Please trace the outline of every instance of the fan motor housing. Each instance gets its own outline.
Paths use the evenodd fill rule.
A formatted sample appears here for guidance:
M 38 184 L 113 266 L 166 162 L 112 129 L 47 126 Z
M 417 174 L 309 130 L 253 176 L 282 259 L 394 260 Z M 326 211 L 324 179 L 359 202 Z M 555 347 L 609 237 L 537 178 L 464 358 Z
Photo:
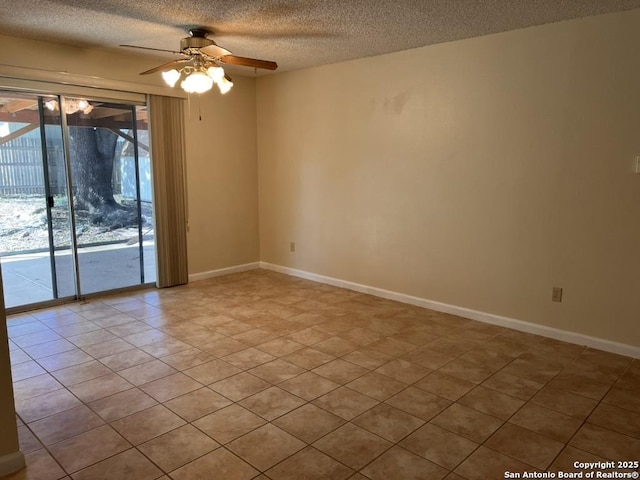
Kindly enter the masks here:
M 201 48 L 215 44 L 214 41 L 204 37 L 187 37 L 182 39 L 181 38 L 180 46 L 181 50 L 192 48 Z

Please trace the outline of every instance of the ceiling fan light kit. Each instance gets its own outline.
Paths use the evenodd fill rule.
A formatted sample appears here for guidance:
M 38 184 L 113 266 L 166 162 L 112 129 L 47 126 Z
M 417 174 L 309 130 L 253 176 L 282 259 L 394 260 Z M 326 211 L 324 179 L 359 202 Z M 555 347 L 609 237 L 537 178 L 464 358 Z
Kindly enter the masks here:
M 277 69 L 277 63 L 270 61 L 260 60 L 232 55 L 230 51 L 218 45 L 212 40 L 207 38 L 208 30 L 200 28 L 189 30 L 190 36 L 181 40 L 179 52 L 168 51 L 166 52 L 179 54 L 185 57 L 151 69 L 141 73 L 143 75 L 160 72 L 164 80 L 170 87 L 174 88 L 182 77 L 183 79 L 179 86 L 187 93 L 204 93 L 208 91 L 216 84 L 221 94 L 225 94 L 230 91 L 233 86 L 233 82 L 220 65 L 222 63 L 272 70 Z M 121 45 L 125 47 L 153 50 L 159 49 L 127 45 Z

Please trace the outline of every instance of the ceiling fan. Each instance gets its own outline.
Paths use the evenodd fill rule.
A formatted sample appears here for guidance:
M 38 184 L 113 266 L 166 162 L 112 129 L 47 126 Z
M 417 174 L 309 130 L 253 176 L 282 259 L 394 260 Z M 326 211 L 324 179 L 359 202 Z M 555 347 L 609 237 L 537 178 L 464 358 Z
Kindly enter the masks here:
M 233 85 L 231 78 L 226 74 L 220 64 L 236 65 L 271 70 L 275 70 L 278 66 L 276 62 L 242 57 L 234 55 L 228 50 L 216 44 L 212 39 L 208 38 L 210 31 L 204 28 L 194 28 L 189 31 L 189 36 L 180 40 L 180 51 L 175 51 L 129 45 L 120 45 L 124 47 L 160 51 L 182 55 L 184 57 L 164 64 L 140 73 L 140 75 L 146 75 L 161 72 L 165 82 L 173 88 L 181 77 L 185 76 L 180 86 L 189 93 L 203 93 L 212 88 L 213 84 L 217 85 L 223 94 L 228 92 Z

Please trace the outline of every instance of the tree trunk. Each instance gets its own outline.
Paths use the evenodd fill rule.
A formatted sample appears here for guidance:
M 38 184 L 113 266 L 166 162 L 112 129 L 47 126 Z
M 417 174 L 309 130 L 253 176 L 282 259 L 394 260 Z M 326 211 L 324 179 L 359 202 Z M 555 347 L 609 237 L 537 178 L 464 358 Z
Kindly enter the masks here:
M 118 136 L 113 132 L 104 128 L 97 128 L 70 126 L 69 131 L 71 139 L 70 145 L 74 175 L 76 208 L 87 210 L 91 212 L 102 211 L 121 207 L 114 199 L 112 179 L 116 147 Z

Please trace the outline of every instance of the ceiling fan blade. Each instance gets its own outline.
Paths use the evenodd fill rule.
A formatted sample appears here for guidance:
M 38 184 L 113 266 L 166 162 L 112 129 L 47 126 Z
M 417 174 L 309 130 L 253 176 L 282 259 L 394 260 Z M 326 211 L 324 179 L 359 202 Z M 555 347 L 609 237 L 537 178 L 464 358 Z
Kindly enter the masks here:
M 264 69 L 271 70 L 275 70 L 278 66 L 276 62 L 249 58 L 232 55 L 227 55 L 220 58 L 219 59 L 220 62 L 228 64 L 235 65 L 245 66 Z
M 231 55 L 230 51 L 224 48 L 214 44 L 214 45 L 205 46 L 200 48 L 200 51 L 206 55 L 213 58 L 219 58 L 225 56 Z
M 121 47 L 131 48 L 147 50 L 163 52 L 177 54 L 182 54 L 180 53 L 182 52 L 169 50 L 146 47 L 131 45 L 118 45 Z
M 172 69 L 172 68 L 187 62 L 190 60 L 188 59 L 178 59 L 148 70 L 140 73 L 140 75 L 145 75 Z

